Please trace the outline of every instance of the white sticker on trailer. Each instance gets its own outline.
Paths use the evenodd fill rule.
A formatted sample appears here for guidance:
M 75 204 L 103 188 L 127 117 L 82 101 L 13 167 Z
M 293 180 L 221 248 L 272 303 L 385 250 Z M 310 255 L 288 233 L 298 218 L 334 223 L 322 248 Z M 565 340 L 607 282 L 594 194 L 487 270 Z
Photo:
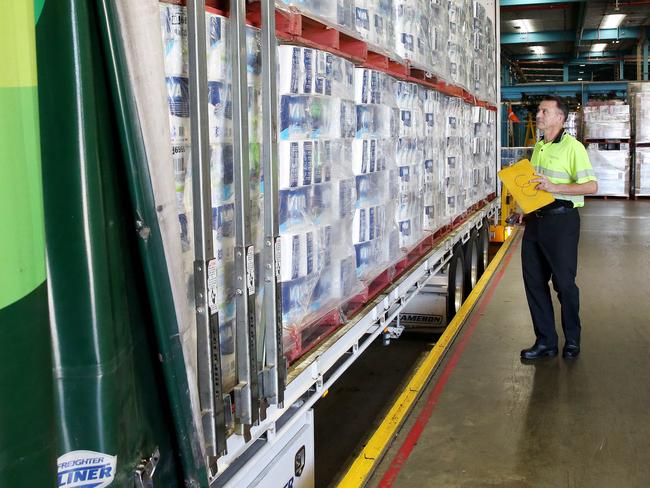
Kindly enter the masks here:
M 57 459 L 57 487 L 76 488 L 101 488 L 108 487 L 114 481 L 117 462 L 117 456 L 113 456 L 98 452 L 82 450 L 68 452 Z

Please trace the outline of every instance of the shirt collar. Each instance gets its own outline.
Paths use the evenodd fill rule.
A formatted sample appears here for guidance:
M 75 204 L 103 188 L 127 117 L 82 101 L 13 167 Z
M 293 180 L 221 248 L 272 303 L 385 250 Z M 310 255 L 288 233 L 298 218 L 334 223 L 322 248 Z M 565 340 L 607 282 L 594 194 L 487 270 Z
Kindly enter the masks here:
M 566 129 L 562 128 L 556 137 L 549 143 L 545 142 L 545 144 L 547 144 L 560 143 L 565 132 L 565 130 Z

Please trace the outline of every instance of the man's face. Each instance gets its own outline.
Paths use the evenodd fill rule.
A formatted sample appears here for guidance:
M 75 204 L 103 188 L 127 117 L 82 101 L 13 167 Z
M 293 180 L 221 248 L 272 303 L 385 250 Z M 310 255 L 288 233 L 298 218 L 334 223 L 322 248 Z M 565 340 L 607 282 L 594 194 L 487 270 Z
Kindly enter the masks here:
M 557 103 L 554 101 L 542 101 L 539 106 L 536 117 L 537 126 L 540 130 L 553 129 L 563 126 L 564 118 L 562 111 L 557 107 Z

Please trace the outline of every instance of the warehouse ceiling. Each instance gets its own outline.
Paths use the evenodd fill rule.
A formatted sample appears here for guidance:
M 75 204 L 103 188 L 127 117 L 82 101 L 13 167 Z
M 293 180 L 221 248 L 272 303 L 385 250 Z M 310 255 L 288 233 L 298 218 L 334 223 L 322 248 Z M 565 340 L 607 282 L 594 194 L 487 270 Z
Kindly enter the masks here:
M 639 53 L 643 53 L 643 44 L 647 48 L 650 35 L 650 0 L 607 1 L 603 0 L 584 1 L 574 0 L 555 1 L 551 0 L 501 0 L 501 45 L 502 63 L 510 64 L 516 82 L 581 81 L 608 81 L 637 78 L 637 47 L 641 46 Z

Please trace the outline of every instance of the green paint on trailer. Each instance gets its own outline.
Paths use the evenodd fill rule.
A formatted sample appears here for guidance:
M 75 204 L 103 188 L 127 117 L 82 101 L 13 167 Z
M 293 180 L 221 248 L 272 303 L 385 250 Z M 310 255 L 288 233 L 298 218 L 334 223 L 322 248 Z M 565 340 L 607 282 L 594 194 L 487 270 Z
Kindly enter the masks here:
M 3 6 L 3 13 L 0 17 L 0 58 L 3 64 L 0 73 L 0 219 L 4 233 L 0 239 L 0 487 L 36 486 L 53 486 L 56 479 L 56 447 L 51 350 L 48 315 L 40 156 L 38 105 L 35 52 L 34 12 L 31 0 L 16 0 Z
M 91 450 L 118 457 L 114 486 L 132 486 L 135 466 L 158 447 L 161 455 L 154 481 L 155 486 L 180 486 L 176 457 L 172 447 L 170 419 L 155 346 L 149 301 L 143 279 L 131 204 L 123 171 L 118 132 L 107 80 L 108 76 L 98 26 L 101 15 L 96 2 L 71 0 L 64 2 L 47 2 L 37 25 L 37 43 L 39 62 L 39 78 L 49 81 L 39 86 L 47 255 L 51 300 L 58 442 L 57 456 L 75 450 Z

